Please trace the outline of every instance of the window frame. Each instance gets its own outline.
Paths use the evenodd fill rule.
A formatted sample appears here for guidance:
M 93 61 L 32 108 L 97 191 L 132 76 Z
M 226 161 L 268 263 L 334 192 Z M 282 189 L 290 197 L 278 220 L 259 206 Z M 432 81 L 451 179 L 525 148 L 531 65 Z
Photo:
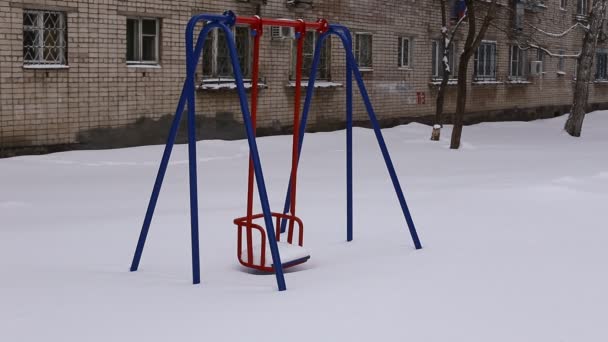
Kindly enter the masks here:
M 567 9 L 568 4 L 568 0 L 560 0 L 560 10 L 566 11 Z
M 608 81 L 608 51 L 603 49 L 601 49 L 596 52 L 596 57 L 595 66 L 596 64 L 595 80 L 603 82 Z M 600 61 L 600 58 L 602 58 L 603 62 Z
M 156 66 L 160 65 L 160 47 L 161 31 L 160 33 L 161 25 L 161 19 L 157 18 L 139 16 L 141 17 L 129 16 L 126 18 L 127 22 L 127 40 L 128 38 L 128 30 L 129 20 L 136 20 L 138 24 L 137 40 L 138 48 L 139 53 L 138 60 L 130 60 L 128 54 L 128 47 L 127 49 L 126 58 L 126 62 L 127 66 L 131 66 L 146 65 Z M 155 55 L 155 60 L 143 60 L 143 40 L 144 36 L 151 36 L 151 35 L 143 33 L 143 20 L 155 21 L 155 47 L 154 51 Z
M 558 51 L 559 54 L 557 66 L 557 73 L 560 73 L 565 74 L 566 72 L 566 66 L 565 62 L 566 60 L 564 56 L 565 54 L 565 50 L 562 48 L 561 47 Z
M 431 57 L 431 75 L 432 79 L 437 80 L 441 80 L 443 77 L 442 73 L 443 71 L 442 64 L 443 48 L 442 39 L 431 40 L 431 48 L 432 52 Z M 452 80 L 457 80 L 458 76 L 456 71 L 457 65 L 456 42 L 452 42 L 450 47 L 451 51 L 451 59 L 449 62 L 451 71 L 449 79 Z M 434 61 L 433 58 L 434 56 L 436 56 Z
M 373 33 L 367 32 L 361 31 L 363 32 L 355 32 L 354 37 L 353 54 L 354 52 L 356 62 L 359 67 L 360 71 L 373 71 Z M 360 59 L 360 51 L 361 53 L 360 44 L 360 37 L 364 36 L 369 37 L 370 40 L 369 45 L 369 65 L 361 65 Z
M 577 15 L 581 16 L 585 16 L 585 17 L 589 15 L 589 0 L 577 0 Z
M 412 69 L 412 43 L 413 39 L 411 37 L 403 36 L 399 36 L 398 39 L 399 46 L 398 47 L 398 67 L 401 69 Z M 405 46 L 404 42 L 408 41 L 407 42 L 407 56 L 404 52 L 404 48 Z M 407 57 L 407 64 L 405 63 L 404 58 Z
M 234 81 L 234 70 L 231 76 L 224 75 L 220 75 L 218 59 L 219 54 L 218 49 L 220 29 L 215 29 L 210 32 L 207 38 L 207 42 L 211 42 L 211 73 L 206 73 L 204 57 L 206 59 L 205 49 L 203 49 L 201 68 L 202 82 L 213 82 L 224 79 L 228 81 Z M 246 69 L 241 64 L 244 79 L 248 81 L 251 80 L 252 74 L 252 70 L 251 65 L 253 57 L 253 40 L 250 27 L 246 25 L 235 25 L 232 29 L 232 33 L 235 40 L 235 44 L 238 54 L 237 34 L 237 30 L 242 29 L 247 31 L 248 42 L 247 43 L 246 55 L 242 55 L 246 58 L 248 65 Z M 230 60 L 229 51 L 228 53 L 228 60 Z M 229 62 L 231 69 L 232 67 L 231 61 Z M 239 59 L 243 57 L 239 55 Z
M 520 81 L 527 80 L 527 74 L 526 70 L 527 60 L 525 50 L 521 49 L 517 44 L 511 44 L 509 47 L 509 80 Z M 515 73 L 513 67 L 515 62 L 517 65 L 518 73 Z M 517 55 L 517 62 L 512 58 Z M 513 54 L 515 49 L 517 49 L 517 54 Z
M 326 61 L 323 61 L 323 55 L 322 53 L 320 63 L 325 62 L 325 71 L 326 75 L 321 75 L 316 77 L 317 81 L 331 81 L 331 37 L 327 37 L 322 48 L 326 49 L 325 54 Z M 295 77 L 297 45 L 297 39 L 293 39 L 293 43 L 291 45 L 291 59 L 289 77 L 289 81 L 295 81 Z M 314 50 L 317 44 L 320 34 L 315 30 L 308 30 L 304 39 L 312 35 L 313 37 L 312 51 L 308 52 L 306 50 L 306 44 L 304 47 L 304 59 L 306 59 L 306 55 L 310 55 L 311 61 L 314 57 Z M 310 75 L 304 70 L 303 71 L 302 80 L 305 81 L 309 80 Z M 319 72 L 321 69 L 321 65 L 319 65 Z
M 497 54 L 498 56 L 497 47 L 498 46 L 497 41 L 483 40 L 478 47 L 475 53 L 474 58 L 474 81 L 497 81 Z M 487 60 L 484 58 L 483 63 L 484 63 L 484 73 L 482 74 L 479 73 L 480 51 L 481 48 L 487 49 L 486 46 L 491 46 L 494 48 L 489 51 L 493 52 L 489 60 L 491 68 L 490 74 L 486 74 L 485 72 Z M 486 51 L 483 52 L 486 53 L 488 52 Z M 485 58 L 486 56 L 484 53 Z
M 43 67 L 52 68 L 57 68 L 68 67 L 68 40 L 67 13 L 63 11 L 27 8 L 23 10 L 22 25 L 23 68 L 30 68 Z M 51 47 L 57 49 L 59 57 L 55 60 L 46 60 L 44 49 L 48 47 L 45 44 L 44 34 L 52 29 L 45 27 L 44 14 L 58 14 L 58 19 L 61 27 L 53 29 L 58 32 L 57 43 Z M 35 32 L 36 44 L 30 48 L 37 50 L 37 59 L 26 59 L 26 53 L 25 32 Z M 35 14 L 37 23 L 34 25 L 25 25 L 25 16 Z

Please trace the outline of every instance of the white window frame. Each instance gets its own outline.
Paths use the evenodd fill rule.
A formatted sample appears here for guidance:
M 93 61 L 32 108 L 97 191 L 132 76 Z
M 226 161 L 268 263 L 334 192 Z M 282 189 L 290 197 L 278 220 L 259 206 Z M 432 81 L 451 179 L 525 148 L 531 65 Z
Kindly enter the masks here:
M 568 4 L 568 0 L 560 0 L 560 9 L 566 11 L 567 9 Z
M 438 40 L 432 40 L 431 45 L 432 53 L 431 57 L 435 56 L 435 60 L 431 59 L 432 68 L 431 69 L 432 79 L 438 80 L 443 78 L 441 74 L 443 69 L 442 61 L 443 59 L 443 50 L 444 46 L 443 39 Z M 447 62 L 449 63 L 451 72 L 449 78 L 454 81 L 458 76 L 456 71 L 457 67 L 456 42 L 452 42 L 450 49 L 451 49 L 451 60 Z
M 559 54 L 557 66 L 557 72 L 560 73 L 565 74 L 565 59 L 564 54 L 565 56 L 565 50 L 563 49 L 559 49 L 558 52 Z
M 326 75 L 317 76 L 315 80 L 323 81 L 327 81 L 331 80 L 331 37 L 327 37 L 323 45 L 323 49 L 327 49 L 325 57 L 326 59 L 324 62 L 322 57 L 319 66 L 320 69 L 322 63 L 325 63 L 326 67 Z M 290 73 L 289 78 L 291 81 L 295 80 L 295 72 L 297 60 L 296 61 L 297 45 L 297 39 L 293 39 L 293 44 L 291 44 L 291 58 Z M 313 45 L 312 43 L 313 51 L 306 51 L 306 45 L 303 52 L 304 56 L 309 55 L 312 61 L 314 54 L 314 50 L 317 45 L 318 39 L 320 35 L 317 31 L 313 30 L 308 30 L 305 37 L 313 36 Z M 304 81 L 309 79 L 309 77 L 303 69 L 303 73 L 302 77 Z
M 23 53 L 23 63 L 24 67 L 35 67 L 39 66 L 56 67 L 67 67 L 68 63 L 67 56 L 67 13 L 60 11 L 56 11 L 33 9 L 24 9 L 23 16 L 27 14 L 36 14 L 36 24 L 32 26 L 26 26 L 24 20 L 22 23 L 24 35 L 22 44 L 24 49 L 26 48 L 25 41 L 25 32 L 28 31 L 36 32 L 37 36 L 35 46 L 31 47 L 39 51 L 37 52 L 38 58 L 36 59 L 26 59 L 25 50 Z M 44 53 L 45 46 L 44 35 L 43 33 L 52 29 L 45 27 L 44 16 L 47 13 L 58 14 L 60 27 L 54 29 L 58 32 L 58 42 L 52 47 L 58 49 L 59 55 L 58 60 L 46 60 Z
M 130 60 L 127 52 L 126 61 L 127 65 L 160 65 L 160 18 L 144 17 L 127 17 L 127 27 L 129 20 L 136 20 L 138 24 L 138 35 L 137 40 L 139 55 L 137 60 Z M 155 37 L 155 60 L 145 61 L 143 59 L 143 36 L 151 36 Z M 156 35 L 144 34 L 142 29 L 144 20 L 155 21 L 156 27 Z
M 596 62 L 595 60 L 596 68 L 595 79 L 599 81 L 608 81 L 608 51 L 604 49 L 599 49 L 596 53 Z M 600 60 L 600 55 L 602 55 L 604 60 L 602 63 Z M 602 71 L 601 75 L 600 71 Z
M 404 36 L 400 36 L 398 41 L 399 45 L 398 52 L 398 64 L 399 68 L 406 69 L 410 69 L 412 66 L 412 43 L 413 39 L 409 37 Z M 404 48 L 406 46 L 407 41 L 407 54 Z M 406 61 L 407 58 L 407 63 Z
M 588 16 L 589 12 L 589 0 L 577 0 L 577 14 L 580 16 Z
M 509 46 L 509 80 L 527 80 L 526 69 L 527 62 L 526 60 L 525 51 L 521 49 L 518 45 L 514 44 Z M 517 66 L 517 71 L 513 67 L 515 62 Z M 515 56 L 517 60 L 514 60 Z
M 536 60 L 541 62 L 541 74 L 545 74 L 546 67 L 545 63 L 547 54 L 544 50 L 540 49 L 537 49 L 537 56 Z
M 373 34 L 369 32 L 357 32 L 353 35 L 355 36 L 353 49 L 354 49 L 355 60 L 356 60 L 360 70 L 363 71 L 369 71 L 373 70 Z M 370 58 L 369 65 L 361 65 L 360 60 L 361 60 L 360 55 L 361 50 L 360 49 L 360 38 L 363 36 L 367 36 L 370 40 Z
M 498 45 L 496 41 L 483 40 L 475 52 L 474 61 L 474 81 L 497 81 L 497 57 L 498 53 L 497 48 Z M 491 70 L 489 75 L 485 73 L 486 60 L 483 61 L 484 65 L 483 75 L 478 72 L 480 71 L 479 64 L 479 58 L 480 50 L 483 46 L 484 48 L 489 45 L 494 46 L 493 55 L 491 55 L 490 62 Z
M 207 73 L 203 70 L 202 72 L 203 82 L 206 80 L 215 81 L 218 79 L 225 79 L 228 81 L 233 81 L 233 79 L 224 75 L 219 75 L 218 67 L 219 35 L 219 29 L 215 29 L 210 32 L 207 38 L 208 42 L 210 40 L 212 45 L 211 48 L 211 74 Z M 246 57 L 248 62 L 251 63 L 253 54 L 253 40 L 249 31 L 248 35 L 249 39 L 247 46 Z M 235 39 L 235 45 L 236 43 L 236 29 L 245 29 L 249 30 L 248 26 L 235 25 L 232 29 L 232 33 Z M 251 65 L 246 69 L 244 71 L 243 76 L 246 80 L 250 80 L 251 76 Z M 203 51 L 203 59 L 208 57 Z M 201 63 L 201 68 L 204 68 L 205 62 Z M 237 54 L 238 52 L 238 45 L 237 47 Z M 241 66 L 242 70 L 243 66 Z

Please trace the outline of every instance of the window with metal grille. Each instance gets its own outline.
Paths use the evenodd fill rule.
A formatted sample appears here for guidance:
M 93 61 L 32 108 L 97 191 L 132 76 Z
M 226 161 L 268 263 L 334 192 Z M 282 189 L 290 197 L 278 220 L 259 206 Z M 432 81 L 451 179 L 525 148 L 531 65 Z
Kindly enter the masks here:
M 355 33 L 355 41 L 354 52 L 355 58 L 358 64 L 359 68 L 364 69 L 371 69 L 373 65 L 372 63 L 373 57 L 372 59 L 373 41 L 372 34 L 368 33 Z
M 589 9 L 589 1 L 587 0 L 577 0 L 577 14 L 585 16 L 588 15 Z
M 233 78 L 233 71 L 225 33 L 220 29 L 211 31 L 205 42 L 202 59 L 202 73 L 204 78 Z M 237 50 L 239 60 L 244 78 L 251 78 L 252 41 L 249 28 L 238 26 L 233 29 L 233 33 Z
M 159 64 L 159 41 L 160 23 L 158 19 L 150 18 L 127 18 L 127 54 L 126 58 L 128 64 Z
M 605 51 L 601 51 L 596 54 L 596 79 L 604 81 L 608 80 L 608 52 Z
M 526 63 L 524 51 L 517 45 L 512 45 L 510 48 L 510 54 L 509 59 L 510 63 L 509 72 L 509 78 L 513 80 L 520 80 L 525 79 L 525 67 Z
M 410 38 L 404 37 L 399 37 L 398 46 L 398 66 L 406 68 L 411 66 L 411 42 Z
M 37 10 L 24 10 L 23 15 L 23 59 L 25 65 L 67 65 L 67 48 L 66 25 L 66 16 L 64 12 Z
M 311 74 L 312 64 L 316 45 L 319 37 L 319 33 L 315 31 L 308 31 L 304 38 L 303 61 L 303 69 L 302 73 L 304 79 L 308 79 Z M 330 61 L 331 55 L 330 51 L 331 41 L 329 36 L 324 42 L 322 47 L 319 66 L 316 77 L 317 80 L 330 80 Z M 295 77 L 296 60 L 297 56 L 297 40 L 294 40 L 292 47 L 292 57 L 290 79 L 294 81 Z
M 484 41 L 479 46 L 475 55 L 474 66 L 474 76 L 475 80 L 480 81 L 492 81 L 496 80 L 496 43 Z
M 432 43 L 432 77 L 435 79 L 442 79 L 444 74 L 443 65 L 443 46 L 442 41 L 434 40 Z M 455 43 L 451 43 L 448 53 L 448 64 L 450 68 L 450 79 L 457 79 L 455 49 Z

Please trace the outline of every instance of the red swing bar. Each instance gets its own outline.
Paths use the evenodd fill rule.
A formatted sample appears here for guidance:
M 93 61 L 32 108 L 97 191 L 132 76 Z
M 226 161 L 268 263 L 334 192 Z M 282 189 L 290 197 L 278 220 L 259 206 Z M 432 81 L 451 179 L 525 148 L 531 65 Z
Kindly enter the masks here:
M 276 240 L 280 242 L 280 223 L 281 219 L 288 220 L 289 224 L 287 243 L 293 244 L 295 225 L 298 224 L 298 246 L 303 247 L 303 223 L 296 215 L 297 168 L 299 157 L 299 146 L 300 116 L 302 81 L 303 55 L 304 41 L 307 29 L 311 28 L 324 33 L 329 27 L 328 21 L 322 19 L 314 23 L 301 20 L 287 20 L 265 19 L 257 17 L 237 17 L 236 23 L 248 25 L 253 32 L 254 38 L 252 77 L 251 118 L 255 136 L 257 123 L 260 40 L 263 32 L 263 27 L 267 25 L 285 27 L 292 27 L 296 30 L 297 46 L 296 73 L 294 97 L 294 122 L 292 146 L 292 162 L 291 175 L 290 214 L 271 213 L 276 219 Z M 237 255 L 240 263 L 244 266 L 264 271 L 274 272 L 273 267 L 265 267 L 266 251 L 266 231 L 252 221 L 263 217 L 263 215 L 253 215 L 254 172 L 253 161 L 250 156 L 248 176 L 247 217 L 235 218 L 234 222 L 238 227 Z M 261 251 L 260 264 L 254 264 L 253 241 L 253 229 L 261 233 Z M 247 262 L 242 257 L 242 229 L 246 228 Z M 307 261 L 308 257 L 285 263 L 283 267 L 291 267 Z

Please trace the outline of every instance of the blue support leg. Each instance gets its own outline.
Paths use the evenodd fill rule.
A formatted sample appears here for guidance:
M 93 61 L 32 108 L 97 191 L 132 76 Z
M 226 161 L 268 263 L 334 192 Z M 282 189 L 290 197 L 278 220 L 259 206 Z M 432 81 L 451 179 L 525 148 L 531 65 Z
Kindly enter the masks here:
M 159 168 L 142 227 L 135 252 L 130 269 L 131 272 L 137 271 L 140 263 L 143 251 L 155 209 L 162 186 L 172 151 L 176 138 L 182 115 L 184 111 L 187 100 L 187 82 L 185 82 L 180 97 L 176 111 L 169 133 Z M 195 55 L 200 55 L 202 51 L 206 37 L 210 31 L 218 25 L 214 24 L 208 24 L 198 37 L 195 51 Z M 202 20 L 202 18 L 195 19 L 191 20 Z
M 347 205 L 347 241 L 353 241 L 353 97 L 352 88 L 353 84 L 352 79 L 352 67 L 350 63 L 346 63 L 346 123 L 346 145 L 347 161 L 346 165 Z M 349 42 L 348 50 L 352 49 L 352 42 Z
M 135 252 L 130 269 L 131 272 L 137 271 L 140 263 L 141 258 L 147 237 L 158 199 L 172 151 L 176 138 L 182 114 L 184 110 L 186 101 L 185 92 L 185 86 L 184 86 L 170 130 L 154 185 L 140 234 Z
M 279 291 L 286 290 L 283 268 L 277 244 L 272 216 L 271 212 L 259 154 L 256 141 L 254 134 L 246 93 L 243 83 L 243 78 L 240 66 L 232 32 L 227 26 L 222 24 L 221 28 L 225 33 L 230 53 L 230 56 L 234 72 L 241 109 L 245 126 L 256 178 L 259 195 L 265 222 L 266 230 L 272 257 L 275 274 Z
M 347 49 L 346 53 L 347 59 L 347 63 L 351 64 L 351 68 L 353 69 L 355 79 L 357 83 L 371 122 L 383 156 L 396 193 L 407 223 L 412 238 L 416 249 L 421 249 L 422 247 L 410 212 L 408 207 L 398 178 L 382 133 L 374 110 L 360 72 L 358 68 L 352 51 Z

